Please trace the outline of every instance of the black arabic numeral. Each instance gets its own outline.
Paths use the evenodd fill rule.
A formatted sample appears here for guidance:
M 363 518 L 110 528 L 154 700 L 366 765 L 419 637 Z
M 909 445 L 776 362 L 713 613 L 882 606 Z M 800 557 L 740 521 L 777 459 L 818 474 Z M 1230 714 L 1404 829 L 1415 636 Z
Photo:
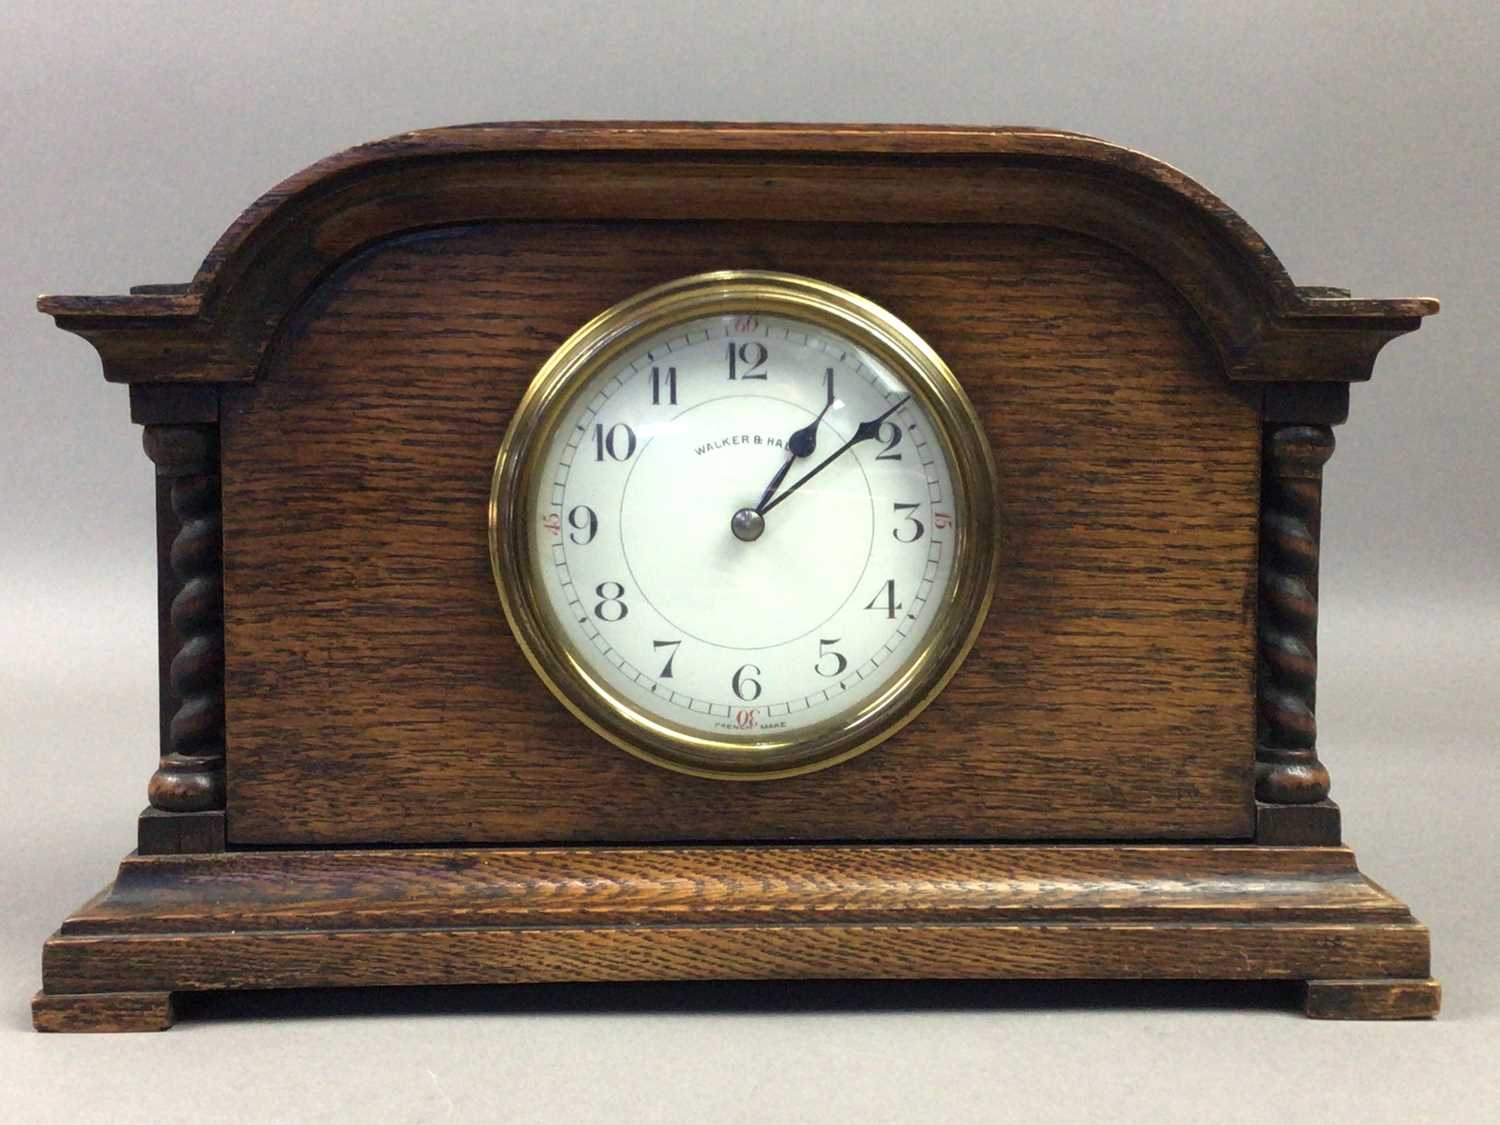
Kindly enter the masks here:
M 594 615 L 602 621 L 609 623 L 617 622 L 628 616 L 628 607 L 623 600 L 624 588 L 619 582 L 605 581 L 596 586 L 595 593 L 601 599 L 594 608 Z
M 746 673 L 760 674 L 762 669 L 752 664 L 747 664 L 740 667 L 733 676 L 731 686 L 736 696 L 743 701 L 748 702 L 753 701 L 761 696 L 762 686 L 759 681 Z
M 895 514 L 907 513 L 904 518 L 906 523 L 892 530 L 893 538 L 902 543 L 913 543 L 922 538 L 926 530 L 925 524 L 914 515 L 908 514 L 919 508 L 920 504 L 912 503 L 893 503 Z M 909 536 L 904 536 L 900 533 L 904 530 L 909 531 Z
M 900 603 L 896 602 L 894 579 L 888 579 L 880 588 L 880 590 L 864 608 L 868 610 L 884 610 L 888 619 L 894 619 L 897 611 L 905 607 Z
M 664 385 L 667 391 L 668 405 L 677 405 L 677 374 L 675 366 L 667 367 L 664 378 L 660 367 L 653 366 L 651 370 L 651 397 L 652 405 L 661 405 L 661 393 Z
M 848 667 L 847 658 L 839 652 L 828 647 L 840 642 L 840 638 L 819 639 L 819 658 L 814 669 L 818 674 L 827 678 L 834 678 L 843 674 Z M 832 670 L 825 670 L 823 666 L 824 662 L 830 656 L 836 662 Z
M 601 462 L 605 460 L 606 452 L 613 461 L 626 461 L 635 453 L 637 442 L 636 436 L 630 426 L 624 423 L 616 423 L 606 430 L 602 423 L 596 423 L 594 430 L 594 439 L 596 447 L 596 461 Z
M 768 359 L 768 350 L 764 344 L 758 341 L 750 341 L 737 345 L 732 340 L 727 344 L 728 380 L 767 380 L 767 372 L 763 369 Z
M 673 664 L 678 648 L 682 644 L 681 640 L 673 641 L 653 641 L 653 649 L 658 651 L 664 648 L 671 648 L 670 652 L 659 676 L 660 679 L 673 678 Z
M 893 421 L 888 421 L 881 426 L 882 433 L 879 439 L 885 443 L 883 451 L 876 456 L 874 460 L 903 460 L 902 453 L 893 452 L 903 439 L 904 433 L 900 425 Z
M 568 521 L 573 530 L 568 537 L 577 545 L 587 545 L 596 537 L 599 525 L 598 518 L 593 509 L 585 505 L 578 505 L 569 510 Z M 580 539 L 579 532 L 584 534 Z

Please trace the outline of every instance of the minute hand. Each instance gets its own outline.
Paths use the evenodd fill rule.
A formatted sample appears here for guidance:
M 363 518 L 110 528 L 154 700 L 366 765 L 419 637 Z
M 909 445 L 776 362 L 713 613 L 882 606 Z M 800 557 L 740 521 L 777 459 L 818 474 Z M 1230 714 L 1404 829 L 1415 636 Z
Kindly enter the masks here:
M 877 417 L 860 423 L 852 437 L 826 458 L 778 495 L 768 504 L 760 510 L 762 515 L 768 513 L 792 495 L 830 464 L 836 460 L 856 444 L 877 437 L 881 426 L 891 415 L 909 400 L 909 395 L 901 399 Z

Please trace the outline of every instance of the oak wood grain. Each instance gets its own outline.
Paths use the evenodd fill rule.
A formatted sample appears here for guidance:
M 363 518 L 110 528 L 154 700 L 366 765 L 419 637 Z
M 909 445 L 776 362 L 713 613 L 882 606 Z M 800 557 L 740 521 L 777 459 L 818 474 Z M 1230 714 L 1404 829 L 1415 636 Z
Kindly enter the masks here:
M 795 847 L 308 850 L 126 858 L 112 889 L 79 910 L 44 947 L 44 981 L 48 994 L 278 987 L 657 979 L 1117 977 L 1325 980 L 1414 979 L 1428 975 L 1427 932 L 1397 900 L 1361 876 L 1347 849 L 1237 846 L 844 846 Z
M 203 855 L 126 857 L 113 886 L 78 910 L 43 947 L 44 1016 L 59 1030 L 128 1025 L 119 993 L 291 987 L 594 981 L 817 978 L 1156 978 L 1278 979 L 1325 982 L 1308 993 L 1310 1014 L 1358 1017 L 1436 1011 L 1435 985 L 1417 999 L 1409 984 L 1428 978 L 1428 934 L 1400 902 L 1361 875 L 1347 849 L 1208 845 L 882 845 L 758 846 L 737 847 L 275 850 Z M 95 1007 L 77 997 L 102 993 Z
M 126 857 L 108 894 L 75 913 L 61 928 L 64 935 L 131 933 L 436 927 L 445 924 L 550 926 L 695 924 L 1015 921 L 1228 922 L 1257 920 L 1387 923 L 1411 921 L 1407 908 L 1360 875 L 1350 852 L 1340 848 L 1259 849 L 1240 846 L 758 846 L 706 848 L 394 849 L 251 852 L 188 856 Z
M 1427 930 L 1411 923 L 1372 925 L 1353 933 L 1347 924 L 1293 923 L 1257 926 L 1183 923 L 1158 926 L 1102 923 L 909 925 L 905 924 L 665 926 L 661 927 L 324 931 L 56 937 L 44 951 L 44 974 L 60 988 L 101 991 L 124 979 L 138 987 L 180 990 L 590 981 L 842 978 L 883 979 L 1305 979 L 1320 973 L 1370 972 L 1395 977 L 1426 973 Z
M 435 232 L 378 245 L 331 276 L 293 317 L 260 382 L 223 393 L 222 418 L 230 841 L 241 843 L 953 838 L 1246 837 L 1252 832 L 1253 633 L 1260 426 L 1253 399 L 1227 383 L 1190 310 L 1160 279 L 1106 245 L 1059 232 L 999 227 L 910 227 L 899 240 L 860 224 L 505 224 Z M 862 758 L 809 777 L 745 785 L 684 778 L 634 760 L 588 733 L 544 690 L 506 631 L 490 577 L 484 521 L 492 460 L 510 413 L 533 373 L 567 334 L 606 306 L 662 280 L 719 267 L 772 268 L 819 277 L 866 295 L 913 325 L 953 366 L 983 418 L 1000 464 L 1001 564 L 994 607 L 972 655 L 938 702 L 896 739 Z

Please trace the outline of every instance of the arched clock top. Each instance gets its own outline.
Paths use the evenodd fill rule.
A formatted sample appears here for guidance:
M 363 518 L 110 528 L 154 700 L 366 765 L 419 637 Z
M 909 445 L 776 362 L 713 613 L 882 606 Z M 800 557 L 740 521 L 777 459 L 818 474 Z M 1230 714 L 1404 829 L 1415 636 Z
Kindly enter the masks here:
M 1368 378 L 1379 347 L 1438 310 L 1432 299 L 1358 300 L 1338 290 L 1296 286 L 1265 241 L 1224 202 L 1175 168 L 1133 150 L 1080 134 L 1025 128 L 901 128 L 862 126 L 555 123 L 471 125 L 413 132 L 347 150 L 302 170 L 259 198 L 221 237 L 189 284 L 140 287 L 123 296 L 44 296 L 38 307 L 98 347 L 111 382 L 216 384 L 252 382 L 283 319 L 328 270 L 362 249 L 410 231 L 504 221 L 766 221 L 1028 225 L 1082 234 L 1116 246 L 1164 277 L 1201 317 L 1230 379 L 1253 382 L 1348 382 Z

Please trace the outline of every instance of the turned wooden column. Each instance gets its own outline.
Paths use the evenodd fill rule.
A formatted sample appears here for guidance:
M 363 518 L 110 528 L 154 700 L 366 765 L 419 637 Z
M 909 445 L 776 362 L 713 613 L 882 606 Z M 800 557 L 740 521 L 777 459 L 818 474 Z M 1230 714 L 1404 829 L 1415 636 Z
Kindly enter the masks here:
M 1329 774 L 1317 757 L 1315 714 L 1318 574 L 1322 472 L 1335 447 L 1332 429 L 1325 425 L 1274 424 L 1266 429 L 1262 489 L 1259 619 L 1259 714 L 1255 794 L 1260 801 L 1284 804 L 1306 804 L 1325 800 L 1329 791 Z
M 149 803 L 154 809 L 175 813 L 215 810 L 224 807 L 224 716 L 220 488 L 217 428 L 209 425 L 159 424 L 144 427 L 144 448 L 156 467 L 160 485 L 169 487 L 170 506 L 158 516 L 176 524 L 170 531 L 169 568 L 163 568 L 162 595 L 170 626 L 161 633 L 171 652 L 163 695 L 164 727 L 161 762 L 148 784 Z

